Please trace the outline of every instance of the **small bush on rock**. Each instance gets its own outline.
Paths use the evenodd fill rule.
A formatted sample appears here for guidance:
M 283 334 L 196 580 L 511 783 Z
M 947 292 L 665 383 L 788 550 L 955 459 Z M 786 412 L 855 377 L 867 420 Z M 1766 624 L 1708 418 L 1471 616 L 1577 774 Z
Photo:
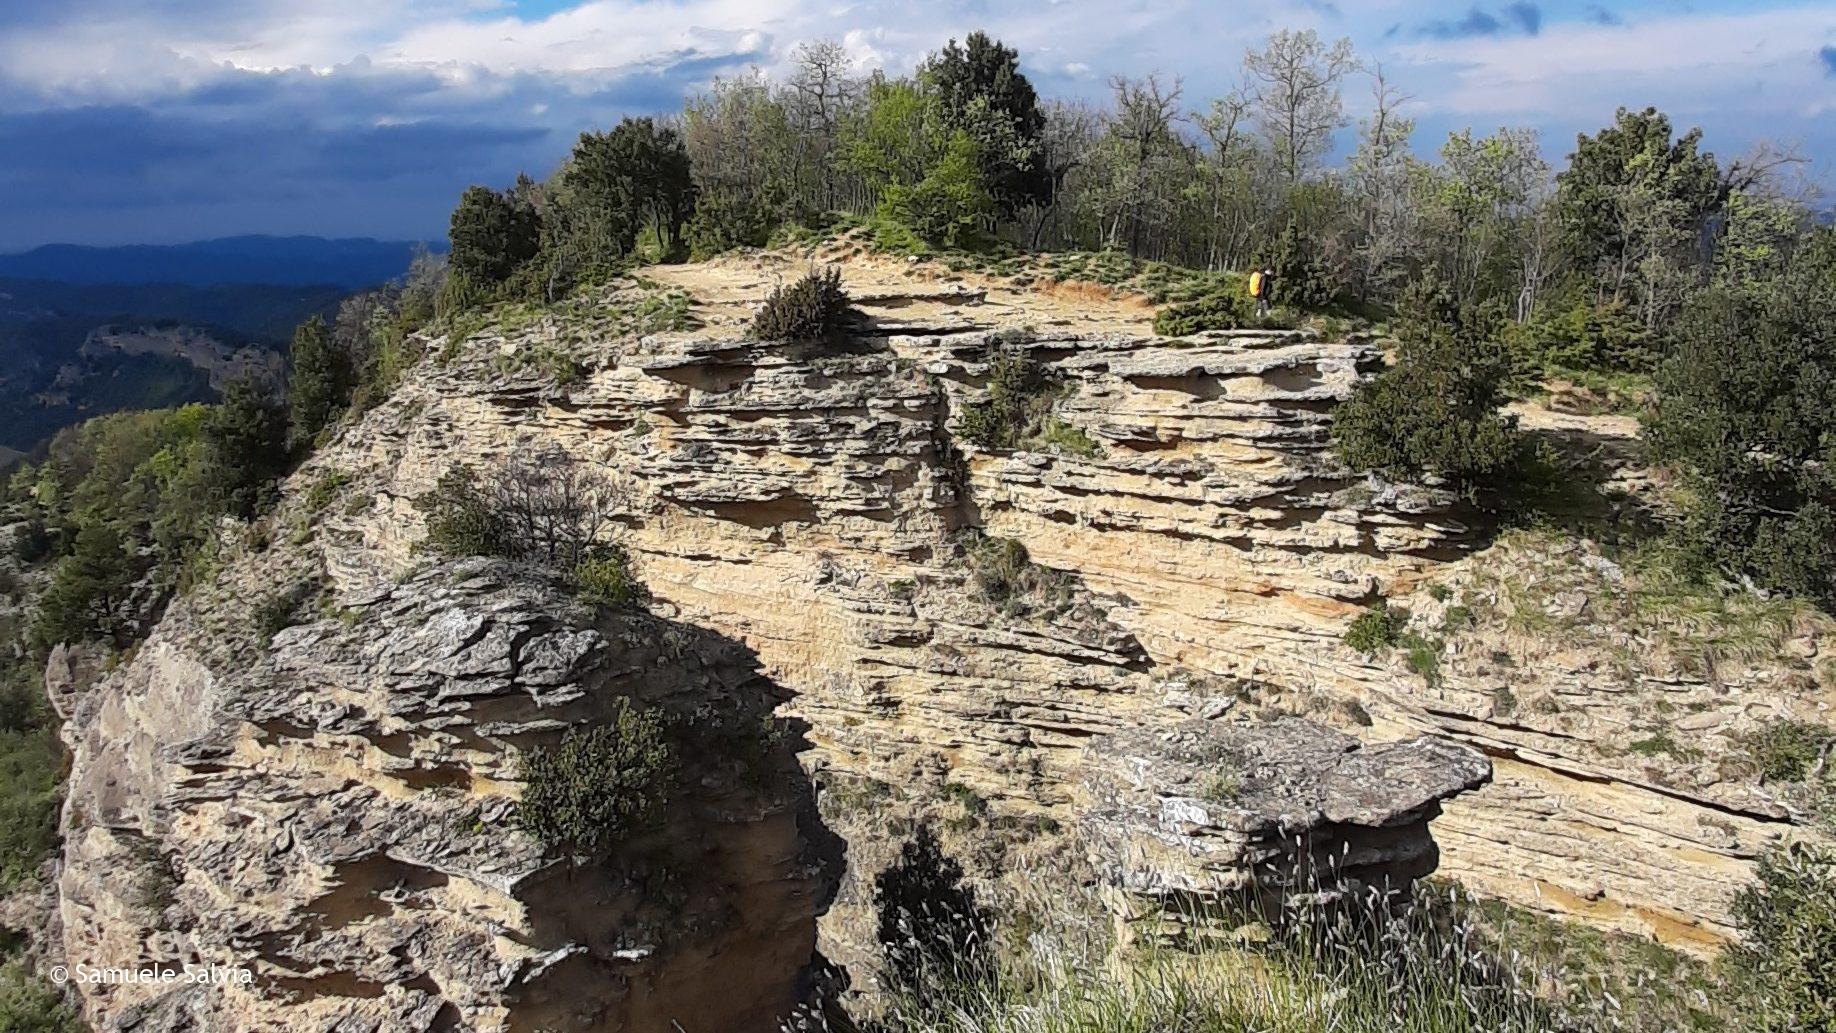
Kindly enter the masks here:
M 503 555 L 505 551 L 505 530 L 479 486 L 476 475 L 466 467 L 454 466 L 442 475 L 432 491 L 417 498 L 413 505 L 425 518 L 426 536 L 421 547 L 438 554 L 455 557 Z
M 819 271 L 812 271 L 791 285 L 773 290 L 754 320 L 754 334 L 761 339 L 769 341 L 815 341 L 830 338 L 847 324 L 850 300 L 842 287 L 839 269 L 832 266 Z
M 1384 603 L 1375 604 L 1353 621 L 1344 634 L 1343 640 L 1351 649 L 1368 656 L 1388 649 L 1399 643 L 1406 621 L 1406 615 L 1394 613 Z
M 678 773 L 677 756 L 662 714 L 618 699 L 608 720 L 589 729 L 570 729 L 556 745 L 535 747 L 524 756 L 522 775 L 527 784 L 516 811 L 517 826 L 551 851 L 590 856 L 603 854 L 630 833 L 648 825 L 663 813 Z
M 628 552 L 621 546 L 614 544 L 595 547 L 575 568 L 574 577 L 582 600 L 590 604 L 622 608 L 636 606 L 648 598 L 648 592 L 633 570 Z

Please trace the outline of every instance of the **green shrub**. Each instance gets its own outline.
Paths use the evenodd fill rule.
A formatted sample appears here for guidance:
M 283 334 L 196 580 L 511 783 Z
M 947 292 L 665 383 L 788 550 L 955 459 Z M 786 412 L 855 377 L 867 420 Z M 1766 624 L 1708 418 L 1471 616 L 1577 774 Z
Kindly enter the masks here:
M 792 284 L 772 291 L 754 320 L 754 334 L 763 341 L 816 341 L 830 338 L 846 326 L 849 316 L 849 299 L 842 286 L 839 268 L 831 266 L 819 271 L 812 271 Z
M 55 734 L 50 728 L 40 728 L 0 731 L 0 892 L 8 892 L 35 877 L 44 861 L 58 846 L 57 815 L 62 796 L 61 775 L 65 762 Z
M 86 1027 L 57 991 L 33 973 L 25 961 L 13 960 L 0 967 L 0 1033 L 81 1033 Z
M 1266 316 L 1258 316 L 1256 302 L 1242 289 L 1231 288 L 1206 294 L 1191 302 L 1166 306 L 1157 313 L 1154 325 L 1155 334 L 1169 337 L 1181 337 L 1212 330 L 1259 329 L 1292 329 L 1296 322 L 1288 312 L 1272 312 Z
M 687 330 L 695 327 L 696 321 L 690 312 L 691 298 L 686 292 L 671 291 L 647 296 L 632 311 L 632 332 L 643 334 Z
M 1023 544 L 1018 540 L 979 535 L 968 545 L 967 558 L 972 580 L 981 598 L 995 607 L 1004 615 L 1015 616 L 1060 609 L 1071 604 L 1074 592 L 1070 578 L 1062 572 L 1043 567 L 1033 562 Z
M 507 530 L 478 485 L 477 477 L 466 467 L 454 466 L 443 474 L 432 491 L 415 499 L 413 505 L 423 515 L 426 526 L 426 536 L 421 547 L 441 555 L 453 557 L 506 555 Z
M 589 604 L 623 608 L 639 605 L 648 598 L 648 591 L 634 573 L 627 550 L 616 544 L 596 546 L 574 570 L 574 577 L 581 599 Z
M 985 449 L 1039 448 L 1072 455 L 1089 456 L 1100 454 L 1100 447 L 1083 430 L 1052 415 L 1065 390 L 1021 346 L 991 342 L 988 354 L 989 369 L 985 398 L 965 404 L 958 424 L 963 437 Z
M 1407 614 L 1391 611 L 1386 604 L 1376 603 L 1354 620 L 1344 633 L 1343 640 L 1347 646 L 1364 655 L 1372 655 L 1389 649 L 1398 643 L 1407 620 Z
M 1412 290 L 1401 317 L 1397 363 L 1363 384 L 1334 414 L 1331 434 L 1340 459 L 1355 470 L 1376 470 L 1395 477 L 1440 476 L 1471 494 L 1499 487 L 1508 472 L 1519 464 L 1524 450 L 1514 419 L 1500 413 L 1510 366 L 1497 340 L 1499 320 L 1495 311 L 1456 307 L 1447 293 L 1425 281 Z
M 320 591 L 321 586 L 314 582 L 302 581 L 267 599 L 257 606 L 254 613 L 255 627 L 263 643 L 267 643 L 280 631 L 300 623 L 300 612 Z
M 517 826 L 544 845 L 545 850 L 580 855 L 603 855 L 631 833 L 662 817 L 678 775 L 677 755 L 662 714 L 618 698 L 608 720 L 589 729 L 571 728 L 556 745 L 535 747 L 524 755 L 521 774 L 527 784 L 516 811 Z
M 1782 846 L 1761 857 L 1755 882 L 1739 892 L 1733 907 L 1744 937 L 1726 955 L 1739 987 L 1745 990 L 1741 1008 L 1747 1029 L 1781 1033 L 1824 1033 L 1836 1029 L 1836 854 L 1826 848 L 1801 843 Z
M 1836 764 L 1836 759 L 1826 760 L 1831 751 L 1836 749 L 1836 730 L 1817 723 L 1790 719 L 1779 719 L 1767 723 L 1745 737 L 1743 744 L 1765 782 L 1801 782 L 1810 777 L 1819 762 Z
M 1653 369 L 1663 350 L 1661 339 L 1621 303 L 1594 304 L 1583 302 L 1552 314 L 1544 314 L 1531 323 L 1511 326 L 1506 338 L 1523 366 L 1548 372 L 1647 373 Z
M 1768 588 L 1836 607 L 1836 379 L 1836 231 L 1820 231 L 1821 247 L 1806 246 L 1793 276 L 1759 291 L 1711 286 L 1694 300 L 1675 329 L 1675 346 L 1656 374 L 1659 401 L 1646 432 L 1657 458 L 1684 469 L 1691 497 L 1682 533 L 1720 569 Z

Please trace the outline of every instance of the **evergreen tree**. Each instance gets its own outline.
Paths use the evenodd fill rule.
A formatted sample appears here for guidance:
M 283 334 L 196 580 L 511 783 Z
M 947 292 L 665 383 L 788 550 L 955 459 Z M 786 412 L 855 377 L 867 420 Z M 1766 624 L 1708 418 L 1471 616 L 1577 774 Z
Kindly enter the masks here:
M 135 568 L 120 530 L 112 524 L 99 521 L 85 525 L 77 534 L 72 552 L 61 561 L 41 598 L 32 636 L 41 648 L 98 635 L 117 637 L 121 631 L 125 601 L 135 577 Z
M 1519 459 L 1520 441 L 1514 420 L 1500 413 L 1510 367 L 1499 337 L 1503 316 L 1495 309 L 1456 306 L 1446 288 L 1426 277 L 1405 297 L 1397 333 L 1399 343 L 1396 363 L 1368 382 L 1334 414 L 1332 436 L 1340 459 L 1356 470 L 1377 470 L 1396 477 L 1439 476 L 1473 495 L 1493 485 Z
M 219 510 L 242 519 L 250 519 L 273 494 L 273 482 L 286 468 L 286 412 L 258 382 L 245 378 L 227 384 L 221 402 L 211 410 L 203 425 L 212 498 Z
M 522 265 L 537 253 L 540 238 L 538 217 L 533 207 L 506 194 L 481 186 L 472 186 L 465 191 L 451 216 L 449 234 L 451 268 L 469 281 L 488 287 L 503 283 Z
M 1758 290 L 1749 285 L 1716 285 L 1705 290 L 1678 321 L 1673 351 L 1658 371 L 1659 404 L 1648 431 L 1658 457 L 1683 466 L 1696 481 L 1689 531 L 1712 560 L 1765 586 L 1836 604 L 1836 230 L 1822 229 L 1797 251 L 1787 271 Z
M 938 99 L 947 128 L 965 134 L 973 143 L 984 185 L 1001 210 L 1010 215 L 1024 206 L 1044 203 L 1051 190 L 1050 176 L 1039 156 L 1046 123 L 1034 88 L 1019 68 L 1018 52 L 978 30 L 959 45 L 954 39 L 925 62 L 918 76 Z
M 334 341 L 323 318 L 315 315 L 295 329 L 290 352 L 291 366 L 287 395 L 289 410 L 289 442 L 295 448 L 310 444 L 315 437 L 349 401 L 354 379 L 349 353 Z

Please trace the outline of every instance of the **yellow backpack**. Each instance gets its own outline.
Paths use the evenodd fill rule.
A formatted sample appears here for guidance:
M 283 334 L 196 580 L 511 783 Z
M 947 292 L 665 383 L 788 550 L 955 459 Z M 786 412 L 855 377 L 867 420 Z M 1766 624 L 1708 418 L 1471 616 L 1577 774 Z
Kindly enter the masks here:
M 1264 274 L 1259 270 L 1253 272 L 1249 279 L 1249 296 L 1256 298 L 1260 298 L 1262 293 Z

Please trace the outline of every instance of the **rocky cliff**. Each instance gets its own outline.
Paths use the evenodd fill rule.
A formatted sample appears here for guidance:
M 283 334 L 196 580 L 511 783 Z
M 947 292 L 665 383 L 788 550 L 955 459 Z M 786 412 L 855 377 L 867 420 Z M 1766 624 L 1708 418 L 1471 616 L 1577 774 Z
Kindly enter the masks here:
M 823 835 L 788 740 L 740 748 L 784 697 L 744 647 L 703 630 L 645 616 L 593 614 L 533 572 L 483 560 L 433 565 L 390 587 L 329 601 L 294 595 L 299 622 L 264 641 L 247 617 L 274 585 L 310 584 L 314 571 L 280 549 L 233 564 L 231 574 L 176 607 L 129 665 L 97 686 L 63 695 L 75 761 L 64 821 L 68 844 L 59 886 L 66 958 L 73 971 L 144 966 L 223 974 L 203 981 L 81 984 L 86 1013 L 97 1029 L 197 1031 L 659 1029 L 765 1029 L 792 1010 L 815 963 L 815 920 L 833 892 L 839 846 Z M 661 823 L 623 841 L 610 857 L 579 861 L 545 850 L 514 823 L 524 749 L 604 720 L 618 700 L 662 710 L 680 731 L 685 767 Z
M 1347 746 L 1330 747 L 1304 777 L 1282 775 L 1322 830 L 1383 846 L 1399 878 L 1422 874 L 1421 825 L 1492 766 L 1493 783 L 1447 804 L 1434 826 L 1442 870 L 1509 899 L 1705 947 L 1729 933 L 1728 905 L 1755 855 L 1795 819 L 1748 776 L 1695 755 L 1640 749 L 1661 713 L 1692 743 L 1728 744 L 1760 718 L 1831 703 L 1821 626 L 1790 629 L 1794 649 L 1775 664 L 1648 664 L 1649 644 L 1574 633 L 1572 593 L 1613 572 L 1591 559 L 1552 575 L 1490 539 L 1447 493 L 1350 477 L 1327 454 L 1331 411 L 1382 358 L 1374 341 L 1282 332 L 1155 338 L 1146 307 L 1091 291 L 973 281 L 854 255 L 845 268 L 864 320 L 845 346 L 784 346 L 749 339 L 750 308 L 797 264 L 773 255 L 654 270 L 542 315 L 507 313 L 468 336 L 440 340 L 388 401 L 344 426 L 291 480 L 266 553 L 236 559 L 215 587 L 181 604 L 130 665 L 69 704 L 75 749 L 63 911 L 72 955 L 258 961 L 264 990 L 155 995 L 116 987 L 89 998 L 100 1017 L 232 1014 L 275 1025 L 304 1015 L 433 1029 L 449 1022 L 641 1023 L 677 1007 L 702 1007 L 710 1028 L 780 1007 L 813 957 L 810 927 L 824 907 L 822 951 L 847 962 L 867 954 L 861 931 L 869 877 L 899 824 L 934 800 L 961 800 L 1018 852 L 1051 850 L 1123 799 L 1099 777 L 1151 737 L 1199 722 L 1249 728 L 1300 713 L 1377 741 L 1443 735 L 1475 749 L 1378 752 L 1402 774 L 1426 751 L 1437 770 L 1357 820 L 1316 804 Z M 678 893 L 646 892 L 644 858 L 625 858 L 587 886 L 507 831 L 517 749 L 621 696 L 682 708 L 750 695 L 803 723 L 824 817 L 849 845 L 837 890 L 831 844 L 799 793 L 761 799 L 715 763 L 661 841 L 702 859 Z M 416 500 L 455 464 L 481 469 L 556 444 L 630 488 L 614 532 L 654 597 L 651 617 L 588 615 L 538 581 L 498 569 L 428 567 Z M 1065 437 L 1018 449 L 981 449 L 961 432 L 999 354 L 1023 353 L 1045 373 Z M 1357 654 L 1340 637 L 1370 602 L 1403 596 L 1446 640 L 1430 664 Z M 662 288 L 689 290 L 699 329 L 636 333 L 632 314 Z M 1453 610 L 1565 620 L 1563 640 L 1460 631 Z M 249 641 L 249 612 L 277 606 L 309 613 L 266 645 Z M 562 965 L 588 979 L 595 1018 L 548 994 Z M 689 987 L 715 965 L 733 989 L 708 1001 Z M 655 914 L 661 900 L 687 900 L 693 920 Z M 1204 834 L 1255 841 L 1234 817 Z M 149 907 L 127 876 L 166 886 Z M 568 900 L 592 926 L 554 920 Z M 1139 782 L 1145 801 L 1181 794 Z
M 1439 825 L 1446 868 L 1492 893 L 1697 946 L 1727 936 L 1730 901 L 1757 853 L 1793 821 L 1751 783 L 1638 750 L 1654 711 L 1675 712 L 1685 735 L 1726 743 L 1763 717 L 1830 706 L 1829 651 L 1813 633 L 1777 664 L 1629 672 L 1616 661 L 1641 643 L 1472 644 L 1445 657 L 1431 680 L 1392 659 L 1360 657 L 1339 639 L 1366 604 L 1438 585 L 1492 600 L 1509 594 L 1490 573 L 1534 570 L 1499 553 L 1447 495 L 1348 476 L 1326 452 L 1331 410 L 1381 358 L 1374 343 L 1286 332 L 1154 338 L 1148 308 L 1093 292 L 977 282 L 852 255 L 845 270 L 869 324 L 843 352 L 771 346 L 746 339 L 749 310 L 796 263 L 768 256 L 653 271 L 662 286 L 691 290 L 703 329 L 621 337 L 617 314 L 660 286 L 625 285 L 577 311 L 483 330 L 422 367 L 393 400 L 344 434 L 302 477 L 349 471 L 355 510 L 327 517 L 328 565 L 342 584 L 388 579 L 408 563 L 417 523 L 410 502 L 453 462 L 484 464 L 538 442 L 555 442 L 630 479 L 640 500 L 621 534 L 658 597 L 678 615 L 750 643 L 811 724 L 817 765 L 903 785 L 952 781 L 1017 810 L 1063 814 L 1081 747 L 1093 736 L 1242 700 L 1258 709 L 1315 713 L 1367 736 L 1445 733 L 1483 748 L 1498 768 L 1493 786 L 1452 806 Z M 1097 443 L 1095 453 L 978 450 L 955 431 L 965 404 L 981 395 L 991 339 L 1032 354 L 1063 381 L 1058 414 Z M 969 531 L 1019 542 L 1033 562 L 1064 574 L 1066 613 L 1039 613 L 991 603 L 977 590 Z M 564 351 L 586 375 L 560 387 L 528 355 Z M 1500 690 L 1553 703 L 1506 712 Z

